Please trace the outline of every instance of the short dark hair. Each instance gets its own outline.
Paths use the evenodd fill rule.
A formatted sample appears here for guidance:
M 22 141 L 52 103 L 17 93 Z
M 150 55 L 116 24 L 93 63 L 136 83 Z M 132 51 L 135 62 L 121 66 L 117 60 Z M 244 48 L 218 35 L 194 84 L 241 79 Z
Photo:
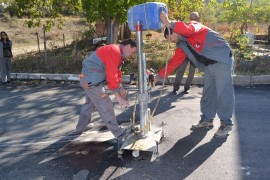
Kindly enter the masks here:
M 164 31 L 164 37 L 166 38 L 167 35 L 169 35 L 169 28 L 167 26 Z M 171 30 L 170 28 L 170 34 L 174 33 L 173 32 L 172 28 Z
M 190 15 L 190 20 L 199 21 L 199 19 L 200 17 L 198 12 L 192 12 Z
M 121 42 L 121 45 L 126 46 L 126 45 L 130 45 L 132 47 L 137 47 L 136 41 L 130 38 L 128 39 L 126 39 Z

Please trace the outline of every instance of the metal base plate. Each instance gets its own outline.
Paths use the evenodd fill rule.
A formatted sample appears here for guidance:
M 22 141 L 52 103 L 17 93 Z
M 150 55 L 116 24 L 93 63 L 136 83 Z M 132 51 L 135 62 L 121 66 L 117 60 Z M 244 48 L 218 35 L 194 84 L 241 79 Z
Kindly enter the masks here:
M 145 137 L 141 137 L 141 135 L 139 134 L 135 134 L 133 133 L 128 136 L 120 149 L 120 151 L 123 150 L 144 151 L 150 151 L 154 153 L 157 153 L 158 149 L 158 144 L 163 136 L 163 130 L 160 128 L 158 128 L 158 129 L 150 131 L 148 133 Z

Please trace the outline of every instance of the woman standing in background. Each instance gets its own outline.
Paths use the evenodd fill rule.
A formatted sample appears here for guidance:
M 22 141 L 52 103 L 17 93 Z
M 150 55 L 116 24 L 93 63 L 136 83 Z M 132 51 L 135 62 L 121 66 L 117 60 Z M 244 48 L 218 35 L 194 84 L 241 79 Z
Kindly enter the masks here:
M 1 74 L 1 78 L 2 84 L 6 84 L 11 82 L 11 58 L 13 57 L 12 50 L 12 43 L 9 39 L 7 33 L 2 31 L 0 34 L 1 35 L 0 46 L 0 56 Z

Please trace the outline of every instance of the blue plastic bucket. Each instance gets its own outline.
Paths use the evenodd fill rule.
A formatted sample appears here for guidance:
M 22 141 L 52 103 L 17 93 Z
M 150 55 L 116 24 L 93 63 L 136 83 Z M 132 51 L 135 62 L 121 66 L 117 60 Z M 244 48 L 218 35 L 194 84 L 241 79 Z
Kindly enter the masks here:
M 159 30 L 162 28 L 162 24 L 160 20 L 160 12 L 162 11 L 166 13 L 167 15 L 167 6 L 163 3 L 153 2 L 150 2 L 146 3 L 138 5 L 131 7 L 128 11 L 128 25 L 130 30 L 134 32 L 136 31 L 136 25 L 139 20 L 142 26 L 142 30 Z

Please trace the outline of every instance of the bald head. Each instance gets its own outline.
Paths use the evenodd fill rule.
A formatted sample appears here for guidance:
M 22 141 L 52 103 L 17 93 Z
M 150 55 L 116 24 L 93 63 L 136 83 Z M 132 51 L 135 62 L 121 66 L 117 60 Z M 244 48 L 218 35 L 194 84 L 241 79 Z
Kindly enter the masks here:
M 198 12 L 192 12 L 190 15 L 190 20 L 199 21 L 200 16 L 199 16 Z

